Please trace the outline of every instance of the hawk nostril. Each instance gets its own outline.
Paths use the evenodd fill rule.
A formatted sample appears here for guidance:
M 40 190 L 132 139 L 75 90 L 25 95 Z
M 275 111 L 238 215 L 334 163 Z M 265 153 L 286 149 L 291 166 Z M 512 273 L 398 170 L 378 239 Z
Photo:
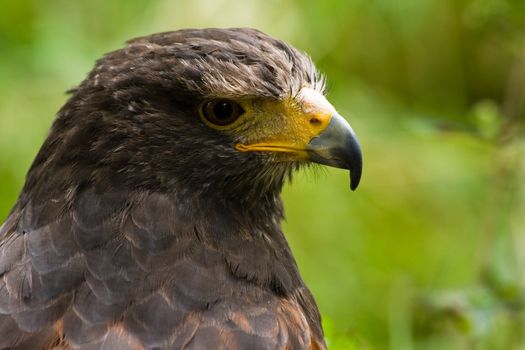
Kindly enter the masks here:
M 315 117 L 314 117 L 310 119 L 310 123 L 314 125 L 317 125 L 322 123 L 322 122 L 319 118 Z

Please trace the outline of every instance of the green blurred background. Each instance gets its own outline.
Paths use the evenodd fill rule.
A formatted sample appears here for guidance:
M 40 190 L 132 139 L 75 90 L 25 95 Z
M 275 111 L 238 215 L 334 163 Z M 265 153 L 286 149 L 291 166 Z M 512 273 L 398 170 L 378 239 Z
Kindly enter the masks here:
M 348 173 L 334 168 L 302 173 L 283 191 L 287 212 L 286 231 L 304 278 L 316 297 L 322 312 L 330 349 L 525 349 L 524 283 L 525 251 L 524 129 L 525 119 L 525 0 L 337 0 L 329 1 L 269 0 L 119 1 L 22 0 L 0 0 L 0 222 L 4 219 L 22 186 L 25 174 L 56 113 L 67 97 L 63 92 L 79 83 L 103 53 L 121 47 L 126 38 L 185 27 L 251 26 L 284 40 L 309 53 L 328 78 L 329 99 L 349 120 L 361 140 L 365 162 L 362 182 L 357 192 L 350 192 Z

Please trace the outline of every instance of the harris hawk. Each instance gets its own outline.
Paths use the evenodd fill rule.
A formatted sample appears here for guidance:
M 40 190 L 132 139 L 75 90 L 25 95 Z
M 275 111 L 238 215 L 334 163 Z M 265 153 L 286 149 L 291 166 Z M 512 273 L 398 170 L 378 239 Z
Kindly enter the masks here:
M 323 95 L 323 80 L 306 54 L 255 29 L 193 29 L 168 32 L 132 39 L 124 48 L 104 55 L 59 111 L 47 137 L 29 171 L 21 194 L 0 230 L 0 349 L 325 349 L 319 312 L 312 294 L 304 284 L 280 226 L 283 214 L 280 190 L 296 169 L 313 162 L 349 169 L 352 190 L 359 184 L 362 164 L 360 148 L 353 130 Z

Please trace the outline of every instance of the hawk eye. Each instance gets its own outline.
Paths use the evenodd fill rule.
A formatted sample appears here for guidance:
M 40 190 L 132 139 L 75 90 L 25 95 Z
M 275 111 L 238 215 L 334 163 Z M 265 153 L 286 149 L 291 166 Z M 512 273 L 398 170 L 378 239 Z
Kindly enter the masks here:
M 219 100 L 212 100 L 205 103 L 202 108 L 202 113 L 206 120 L 213 124 L 220 126 L 225 126 L 231 124 L 237 120 L 244 112 L 241 106 L 235 102 L 229 100 L 221 99 Z

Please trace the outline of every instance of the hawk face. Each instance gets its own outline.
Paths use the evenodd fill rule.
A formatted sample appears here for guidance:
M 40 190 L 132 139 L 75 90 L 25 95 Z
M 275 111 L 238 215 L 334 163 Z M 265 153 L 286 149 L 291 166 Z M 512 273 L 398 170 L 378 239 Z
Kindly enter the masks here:
M 263 193 L 278 193 L 287 177 L 298 167 L 311 161 L 351 169 L 352 189 L 357 186 L 361 172 L 361 153 L 352 129 L 323 96 L 324 83 L 310 59 L 293 48 L 258 31 L 249 29 L 209 30 L 187 30 L 153 35 L 129 41 L 125 48 L 108 54 L 100 60 L 84 82 L 73 91 L 73 96 L 59 113 L 41 159 L 36 161 L 34 173 L 65 173 L 71 183 L 77 184 L 92 182 L 107 186 L 128 186 L 153 190 L 190 191 L 208 196 L 235 197 L 237 201 L 256 201 Z

